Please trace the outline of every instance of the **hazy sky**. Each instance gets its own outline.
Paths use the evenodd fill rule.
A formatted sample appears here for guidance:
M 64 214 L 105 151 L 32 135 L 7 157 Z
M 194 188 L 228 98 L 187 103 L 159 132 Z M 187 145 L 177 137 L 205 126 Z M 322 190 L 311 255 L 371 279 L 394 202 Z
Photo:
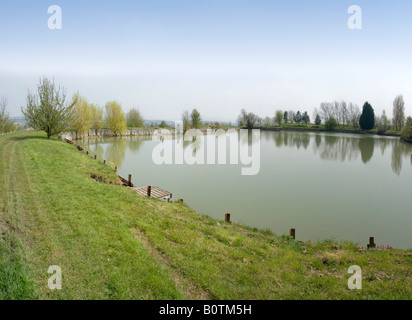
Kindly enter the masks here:
M 54 77 L 56 83 L 65 87 L 70 96 L 77 90 L 89 100 L 102 106 L 109 100 L 118 100 L 126 111 L 133 107 L 138 107 L 146 119 L 177 120 L 183 111 L 196 107 L 206 120 L 234 121 L 242 108 L 264 116 L 273 116 L 276 109 L 307 110 L 312 116 L 312 110 L 324 101 L 344 100 L 356 103 L 361 107 L 367 99 L 379 115 L 384 108 L 391 115 L 392 103 L 396 95 L 403 93 L 407 115 L 412 115 L 412 1 L 403 0 L 381 1 L 352 1 L 195 0 L 96 1 L 50 0 L 2 1 L 0 3 L 0 94 L 8 97 L 11 115 L 20 115 L 20 106 L 25 104 L 28 89 L 34 92 L 40 76 Z M 363 15 L 362 30 L 350 30 L 347 25 L 349 5 L 360 5 Z M 47 23 L 50 16 L 47 11 L 50 5 L 59 5 L 62 10 L 63 30 L 50 30 Z

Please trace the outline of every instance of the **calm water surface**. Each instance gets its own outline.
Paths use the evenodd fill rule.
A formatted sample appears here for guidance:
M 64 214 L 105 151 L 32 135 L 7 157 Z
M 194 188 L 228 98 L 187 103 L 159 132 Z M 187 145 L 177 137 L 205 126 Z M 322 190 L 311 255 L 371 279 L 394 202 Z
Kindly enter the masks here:
M 153 148 L 160 143 L 148 137 L 104 138 L 79 142 L 88 150 L 97 154 L 98 158 L 114 162 L 118 167 L 119 174 L 126 176 L 131 172 L 133 183 L 137 186 L 155 185 L 173 193 L 173 199 L 183 198 L 186 203 L 197 211 L 222 220 L 226 212 L 231 213 L 233 221 L 260 228 L 267 228 L 280 235 L 287 233 L 290 228 L 295 228 L 297 240 L 323 240 L 327 238 L 353 241 L 365 246 L 370 236 L 374 236 L 377 244 L 387 244 L 400 248 L 412 248 L 412 145 L 400 142 L 398 138 L 346 134 L 287 132 L 261 132 L 260 173 L 254 176 L 241 176 L 241 165 L 155 165 L 152 159 Z M 178 141 L 180 146 L 192 147 L 186 143 Z

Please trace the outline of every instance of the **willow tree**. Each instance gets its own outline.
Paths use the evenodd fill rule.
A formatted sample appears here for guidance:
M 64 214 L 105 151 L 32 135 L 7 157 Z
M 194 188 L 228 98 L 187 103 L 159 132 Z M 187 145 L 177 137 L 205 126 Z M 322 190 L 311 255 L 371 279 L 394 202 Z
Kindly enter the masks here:
M 77 93 L 72 99 L 76 101 L 73 112 L 74 113 L 72 126 L 75 132 L 77 137 L 83 137 L 88 134 L 91 127 L 91 113 L 90 106 L 85 98 L 81 96 Z
M 21 106 L 21 110 L 26 119 L 29 126 L 35 129 L 39 129 L 47 133 L 47 138 L 49 139 L 54 135 L 58 134 L 69 128 L 72 123 L 73 115 L 73 108 L 76 102 L 74 99 L 70 103 L 66 103 L 66 96 L 65 89 L 61 87 L 56 87 L 54 82 L 44 77 L 40 79 L 37 89 L 38 93 L 37 95 L 28 92 L 27 99 L 27 105 L 25 109 Z
M 127 113 L 126 118 L 127 126 L 130 127 L 136 128 L 140 127 L 144 127 L 144 121 L 141 115 L 139 110 L 135 108 L 133 108 Z
M 111 101 L 106 103 L 105 107 L 106 111 L 106 123 L 109 130 L 111 130 L 114 135 L 120 135 L 124 134 L 127 130 L 127 126 L 124 113 L 120 104 L 116 101 Z
M 279 126 L 281 126 L 282 122 L 284 118 L 284 114 L 281 110 L 277 110 L 275 114 L 275 123 Z
M 98 131 L 103 128 L 103 109 L 100 107 L 94 104 L 91 104 L 90 106 L 91 122 L 91 126 L 95 131 L 95 135 L 98 135 Z

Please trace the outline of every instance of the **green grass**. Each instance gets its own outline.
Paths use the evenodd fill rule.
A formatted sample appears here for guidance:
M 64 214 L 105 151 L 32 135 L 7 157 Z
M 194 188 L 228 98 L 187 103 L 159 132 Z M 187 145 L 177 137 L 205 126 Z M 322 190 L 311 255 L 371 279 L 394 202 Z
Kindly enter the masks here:
M 379 249 L 365 250 L 353 244 L 333 241 L 299 243 L 285 236 L 277 236 L 269 232 L 235 224 L 228 224 L 197 213 L 181 203 L 169 203 L 141 197 L 131 190 L 117 184 L 117 177 L 111 168 L 79 151 L 73 146 L 56 139 L 46 140 L 44 134 L 37 132 L 20 132 L 0 137 L 0 298 L 5 299 L 399 299 L 412 297 L 412 251 L 394 249 L 388 250 Z M 361 266 L 363 273 L 363 290 L 350 291 L 347 286 L 348 267 L 354 264 Z M 47 272 L 50 265 L 60 265 L 63 275 L 62 290 L 51 290 L 46 286 L 50 276 Z M 101 177 L 102 183 L 91 180 L 90 175 Z

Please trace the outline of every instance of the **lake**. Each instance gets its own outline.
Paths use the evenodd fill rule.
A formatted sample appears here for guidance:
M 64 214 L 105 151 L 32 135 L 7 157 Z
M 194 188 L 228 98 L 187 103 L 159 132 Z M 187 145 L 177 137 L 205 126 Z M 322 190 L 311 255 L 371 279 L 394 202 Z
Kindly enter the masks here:
M 151 157 L 154 149 L 161 142 L 146 136 L 100 138 L 80 141 L 78 143 L 97 156 L 99 160 L 105 159 L 117 165 L 119 174 L 126 177 L 130 173 L 135 186 L 154 185 L 171 192 L 174 199 L 183 198 L 187 204 L 198 212 L 223 220 L 225 213 L 230 213 L 232 221 L 263 229 L 269 229 L 279 235 L 288 233 L 290 228 L 296 228 L 296 240 L 323 240 L 328 238 L 353 241 L 365 247 L 370 235 L 375 237 L 375 243 L 393 246 L 397 248 L 412 248 L 412 195 L 412 145 L 401 142 L 399 138 L 370 135 L 282 131 L 260 131 L 260 172 L 256 175 L 241 175 L 242 164 L 168 164 L 156 165 Z M 178 149 L 191 148 L 193 144 L 179 139 L 174 142 Z M 200 144 L 205 144 L 204 137 L 198 137 Z

